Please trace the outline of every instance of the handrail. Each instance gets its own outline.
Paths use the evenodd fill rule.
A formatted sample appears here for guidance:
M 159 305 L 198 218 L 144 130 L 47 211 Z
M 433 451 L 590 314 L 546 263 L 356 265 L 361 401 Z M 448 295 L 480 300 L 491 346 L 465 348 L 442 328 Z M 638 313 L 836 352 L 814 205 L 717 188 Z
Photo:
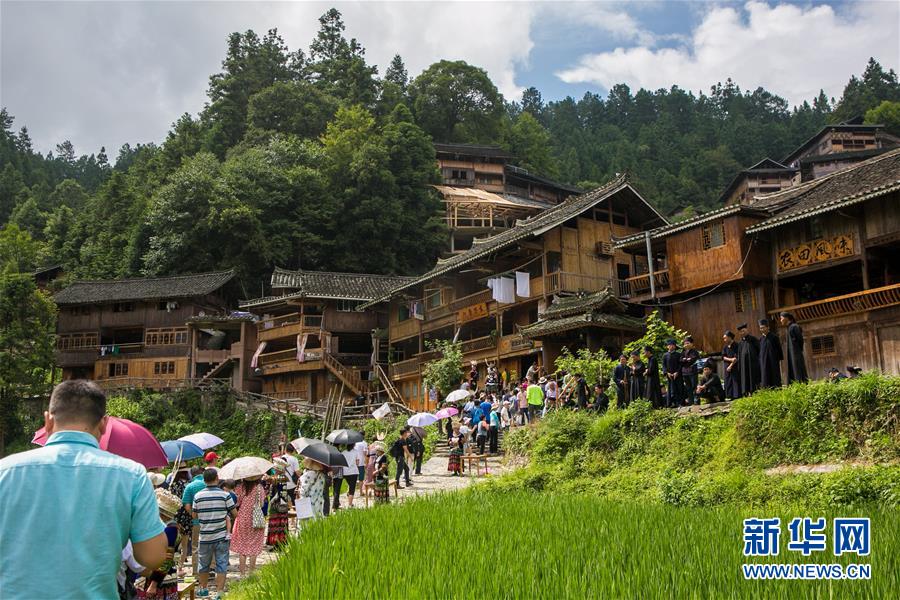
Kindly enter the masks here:
M 263 331 L 275 328 L 276 327 L 282 327 L 288 325 L 297 324 L 301 323 L 300 314 L 301 313 L 297 312 L 262 320 L 256 323 L 258 331 Z
M 561 271 L 555 271 L 546 275 L 545 279 L 544 294 L 551 294 L 557 292 L 579 292 L 583 291 L 590 292 L 598 292 L 610 288 L 617 289 L 619 280 L 611 277 L 604 277 Z
M 792 306 L 779 308 L 770 315 L 774 318 L 781 312 L 791 312 L 798 321 L 807 321 L 883 308 L 900 304 L 900 283 L 887 286 L 833 297 Z
M 461 350 L 464 354 L 471 352 L 479 351 L 491 348 L 495 346 L 495 338 L 492 336 L 484 336 L 482 337 L 464 341 L 461 344 Z
M 399 392 L 395 387 L 381 365 L 376 363 L 375 367 L 376 373 L 390 400 L 398 404 L 406 406 Z
M 636 294 L 651 290 L 649 273 L 645 273 L 627 278 L 624 280 L 628 285 L 632 294 Z M 654 271 L 654 281 L 657 289 L 669 288 L 669 273 L 668 269 Z
M 406 375 L 417 372 L 420 364 L 420 358 L 412 358 L 406 360 L 393 363 L 389 366 L 391 376 L 396 377 Z

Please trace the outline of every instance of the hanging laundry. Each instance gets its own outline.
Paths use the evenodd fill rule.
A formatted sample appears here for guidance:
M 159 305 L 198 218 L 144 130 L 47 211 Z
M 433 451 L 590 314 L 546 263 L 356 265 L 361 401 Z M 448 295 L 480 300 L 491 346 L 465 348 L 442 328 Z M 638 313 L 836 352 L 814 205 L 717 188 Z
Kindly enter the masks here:
M 515 278 L 500 277 L 497 286 L 499 289 L 499 293 L 496 293 L 497 298 L 495 299 L 500 303 L 510 304 L 515 302 Z
M 519 272 L 515 272 L 516 292 L 517 297 L 528 298 L 531 296 L 530 291 L 530 275 L 526 272 Z
M 487 285 L 492 291 L 492 298 L 494 301 L 501 302 L 501 292 L 500 277 L 496 277 L 488 279 Z
M 255 369 L 258 365 L 258 361 L 260 356 L 266 347 L 267 342 L 263 341 L 259 345 L 252 357 L 250 366 Z
M 424 304 L 420 301 L 415 301 L 411 303 L 411 308 L 410 312 L 412 317 L 420 320 L 424 320 Z
M 297 339 L 297 361 L 301 363 L 305 362 L 305 349 L 308 339 L 309 334 L 298 334 Z

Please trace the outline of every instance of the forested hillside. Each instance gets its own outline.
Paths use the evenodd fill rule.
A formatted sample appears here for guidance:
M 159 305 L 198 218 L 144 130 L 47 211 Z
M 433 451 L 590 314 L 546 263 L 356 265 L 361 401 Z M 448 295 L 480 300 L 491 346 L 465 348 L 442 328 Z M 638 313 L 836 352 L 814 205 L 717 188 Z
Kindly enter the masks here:
M 90 278 L 166 274 L 237 267 L 247 296 L 257 295 L 273 266 L 393 273 L 418 273 L 430 267 L 445 243 L 440 200 L 426 185 L 438 181 L 432 141 L 497 143 L 512 151 L 521 167 L 586 188 L 628 170 L 647 198 L 672 215 L 716 207 L 720 192 L 737 171 L 767 156 L 779 159 L 825 124 L 860 115 L 897 127 L 900 121 L 900 82 L 872 59 L 860 78 L 851 77 L 840 100 L 820 96 L 791 109 L 783 99 L 765 90 L 743 91 L 731 79 L 698 96 L 680 89 L 631 91 L 625 84 L 613 87 L 605 98 L 595 94 L 544 103 L 538 89 L 528 89 L 520 100 L 504 99 L 483 69 L 462 62 L 440 61 L 411 80 L 399 55 L 382 72 L 367 61 L 361 42 L 344 37 L 340 12 L 332 9 L 320 18 L 321 28 L 307 50 L 290 50 L 274 29 L 261 37 L 252 31 L 229 35 L 221 72 L 210 76 L 207 101 L 196 116 L 187 113 L 176 118 L 164 143 L 124 145 L 111 160 L 105 149 L 80 157 L 69 141 L 60 142 L 55 152 L 43 155 L 33 149 L 27 130 L 3 109 L 0 140 L 0 249 L 4 265 L 12 260 L 24 271 L 42 265 L 62 263 L 71 277 Z

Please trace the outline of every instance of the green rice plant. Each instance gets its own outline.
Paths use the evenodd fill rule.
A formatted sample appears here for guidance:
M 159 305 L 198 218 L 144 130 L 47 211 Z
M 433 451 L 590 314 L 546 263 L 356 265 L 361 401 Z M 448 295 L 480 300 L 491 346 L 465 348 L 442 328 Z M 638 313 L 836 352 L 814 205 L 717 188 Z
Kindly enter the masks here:
M 336 516 L 308 524 L 279 559 L 233 589 L 232 598 L 623 598 L 894 598 L 900 585 L 900 510 L 867 509 L 809 514 L 784 506 L 770 512 L 733 508 L 684 508 L 664 505 L 615 502 L 584 494 L 498 493 L 475 488 L 467 492 L 442 495 L 361 511 L 345 511 Z M 826 517 L 862 515 L 872 518 L 872 549 L 870 557 L 843 556 L 835 558 L 829 549 L 807 557 L 787 549 L 787 524 L 794 516 Z M 742 563 L 870 563 L 873 577 L 867 581 L 748 581 L 743 578 Z M 742 519 L 765 516 L 780 516 L 783 524 L 779 556 L 762 558 L 743 557 Z

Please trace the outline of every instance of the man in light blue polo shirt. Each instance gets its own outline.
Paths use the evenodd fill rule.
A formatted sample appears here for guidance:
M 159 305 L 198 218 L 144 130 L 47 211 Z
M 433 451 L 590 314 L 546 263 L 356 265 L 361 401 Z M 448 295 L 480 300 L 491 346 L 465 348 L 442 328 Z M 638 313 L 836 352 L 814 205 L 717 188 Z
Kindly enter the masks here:
M 99 449 L 99 441 L 107 425 L 105 395 L 95 383 L 82 380 L 69 380 L 55 387 L 51 397 L 49 411 L 45 412 L 45 426 L 49 437 L 45 447 L 9 456 L 0 462 L 0 541 L 0 598 L 63 598 L 118 599 L 116 576 L 121 562 L 122 550 L 130 538 L 135 559 L 147 568 L 157 568 L 165 559 L 167 542 L 152 485 L 142 465 Z M 48 557 L 53 568 L 47 568 Z

